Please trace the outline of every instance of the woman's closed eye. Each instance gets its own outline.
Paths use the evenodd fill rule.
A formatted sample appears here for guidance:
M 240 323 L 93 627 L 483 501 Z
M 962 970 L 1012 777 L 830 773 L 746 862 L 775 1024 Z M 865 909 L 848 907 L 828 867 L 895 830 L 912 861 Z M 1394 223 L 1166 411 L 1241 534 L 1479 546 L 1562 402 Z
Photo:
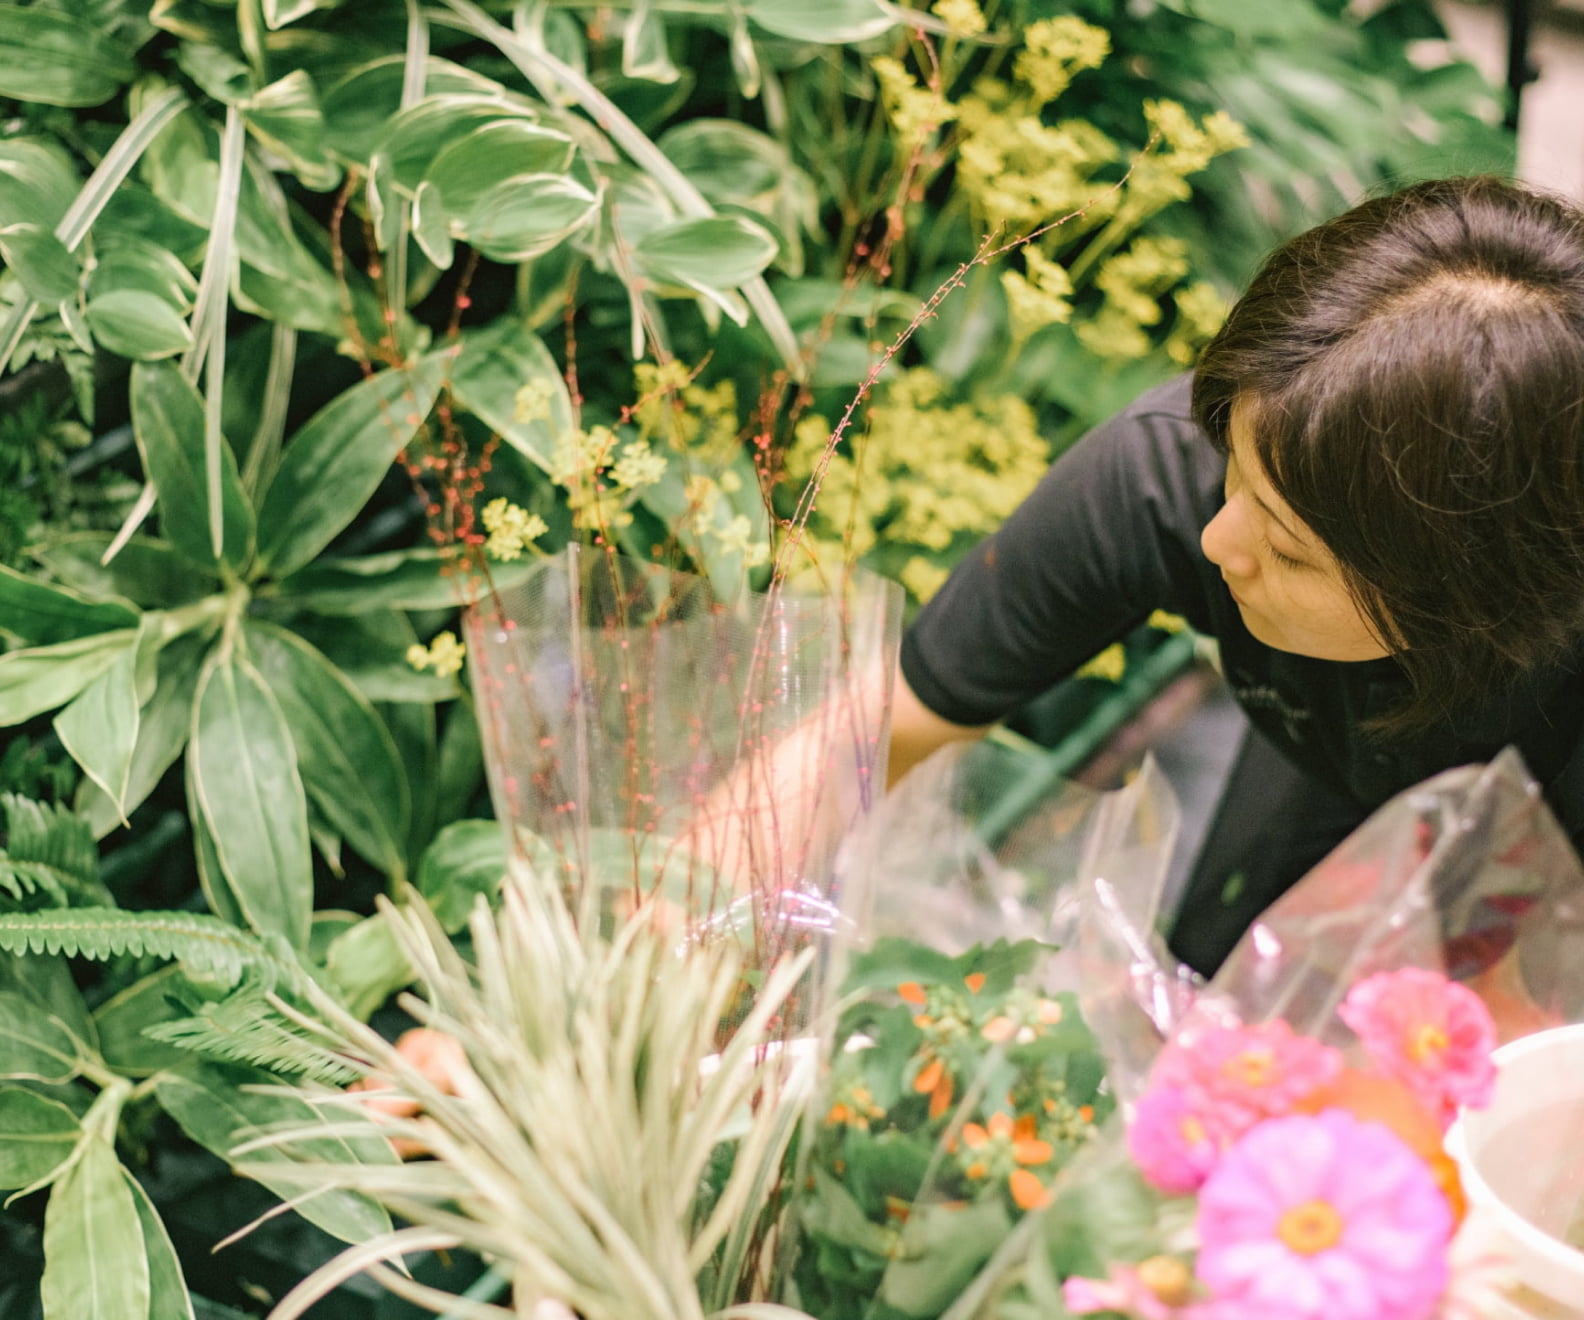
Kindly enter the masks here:
M 1262 537 L 1264 547 L 1274 563 L 1287 569 L 1298 570 L 1306 569 L 1310 566 L 1303 561 L 1277 550 L 1267 537 Z

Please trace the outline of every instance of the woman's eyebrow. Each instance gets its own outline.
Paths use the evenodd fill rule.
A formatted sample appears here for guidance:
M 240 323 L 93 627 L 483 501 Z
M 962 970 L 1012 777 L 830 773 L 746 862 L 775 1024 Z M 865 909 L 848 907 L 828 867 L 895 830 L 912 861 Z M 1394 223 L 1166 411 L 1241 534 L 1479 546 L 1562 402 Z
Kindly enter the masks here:
M 1298 546 L 1307 549 L 1311 543 L 1308 538 L 1295 532 L 1260 496 L 1251 486 L 1247 486 L 1247 492 L 1259 508 Z

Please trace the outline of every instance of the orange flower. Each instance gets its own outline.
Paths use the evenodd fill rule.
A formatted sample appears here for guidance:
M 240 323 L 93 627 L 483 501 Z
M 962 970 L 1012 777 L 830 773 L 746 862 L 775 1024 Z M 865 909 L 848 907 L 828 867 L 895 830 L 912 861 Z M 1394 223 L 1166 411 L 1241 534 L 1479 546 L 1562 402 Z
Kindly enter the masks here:
M 985 973 L 979 971 L 964 978 L 964 982 L 971 993 L 978 994 L 982 988 L 987 978 Z
M 1048 1203 L 1051 1198 L 1051 1191 L 1040 1182 L 1037 1176 L 1026 1169 L 1017 1168 L 1009 1176 L 1009 1186 L 1015 1204 L 1021 1209 L 1027 1211 L 1039 1208 Z
M 930 1095 L 928 1115 L 931 1120 L 936 1119 L 945 1114 L 951 1103 L 953 1092 L 953 1080 L 940 1057 L 931 1057 L 920 1070 L 913 1083 L 915 1093 Z
M 922 986 L 918 982 L 911 981 L 902 983 L 897 986 L 897 994 L 904 1002 L 922 1008 L 926 1002 L 926 994 Z

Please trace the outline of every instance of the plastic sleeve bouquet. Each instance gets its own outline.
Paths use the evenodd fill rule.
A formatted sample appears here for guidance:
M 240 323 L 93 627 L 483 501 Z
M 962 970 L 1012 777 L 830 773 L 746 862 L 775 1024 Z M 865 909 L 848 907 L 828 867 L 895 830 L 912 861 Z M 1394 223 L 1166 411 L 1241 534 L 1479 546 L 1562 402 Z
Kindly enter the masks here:
M 1215 978 L 1189 1004 L 1149 990 L 1177 978 L 1121 913 L 1111 885 L 1098 881 L 1085 923 L 1085 962 L 1097 975 L 1087 1008 L 1109 1050 L 1125 1120 L 1064 1194 L 1138 1207 L 1124 1234 L 1090 1233 L 1061 1294 L 1070 1314 L 1121 1314 L 1147 1320 L 1446 1320 L 1499 1315 L 1509 1283 L 1493 1256 L 1454 1245 L 1466 1206 L 1458 1165 L 1447 1151 L 1446 1133 L 1459 1114 L 1479 1110 L 1493 1099 L 1498 1042 L 1577 1019 L 1584 1004 L 1584 872 L 1514 752 L 1486 766 L 1450 771 L 1393 800 L 1261 918 Z M 1146 1071 L 1127 1065 L 1145 1056 L 1150 1037 L 1157 1045 Z M 1536 1147 L 1531 1157 L 1555 1160 L 1562 1152 Z

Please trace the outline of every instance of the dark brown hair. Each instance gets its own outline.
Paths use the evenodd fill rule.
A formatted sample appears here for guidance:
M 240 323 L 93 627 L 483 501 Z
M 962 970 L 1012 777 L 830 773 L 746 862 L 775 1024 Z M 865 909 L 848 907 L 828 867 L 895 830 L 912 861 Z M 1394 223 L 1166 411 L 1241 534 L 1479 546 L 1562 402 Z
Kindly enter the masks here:
M 1193 391 L 1194 415 L 1222 448 L 1235 402 L 1274 489 L 1334 554 L 1354 599 L 1412 681 L 1412 699 L 1377 724 L 1384 733 L 1422 727 L 1562 656 L 1584 636 L 1584 213 L 1559 200 L 1490 177 L 1429 181 L 1365 203 L 1289 242 L 1269 258 L 1199 361 Z

